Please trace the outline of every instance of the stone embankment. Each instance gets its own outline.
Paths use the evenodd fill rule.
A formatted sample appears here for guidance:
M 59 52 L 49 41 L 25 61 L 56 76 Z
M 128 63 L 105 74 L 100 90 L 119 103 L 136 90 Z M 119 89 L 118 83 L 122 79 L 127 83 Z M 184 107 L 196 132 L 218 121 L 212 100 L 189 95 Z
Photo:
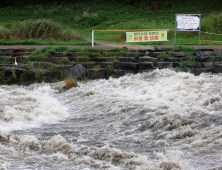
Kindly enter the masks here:
M 162 49 L 158 48 L 156 49 L 128 50 L 125 56 L 103 57 L 93 57 L 87 62 L 77 62 L 77 57 L 75 52 L 51 52 L 47 62 L 40 62 L 34 61 L 23 64 L 24 62 L 32 52 L 30 52 L 26 49 L 1 49 L 0 58 L 0 79 L 1 83 L 5 84 L 26 81 L 32 82 L 37 80 L 39 83 L 43 80 L 47 82 L 61 80 L 69 76 L 74 76 L 80 79 L 86 77 L 91 79 L 106 78 L 110 76 L 117 78 L 128 73 L 137 73 L 148 72 L 157 69 L 162 69 L 167 68 L 174 69 L 177 71 L 181 71 L 190 72 L 198 76 L 201 72 L 222 73 L 222 51 L 214 51 L 211 49 L 203 49 L 197 52 L 167 52 L 171 49 Z M 61 59 L 64 59 L 70 62 L 66 64 L 58 64 Z M 113 62 L 113 57 L 115 57 L 117 62 Z M 163 58 L 161 54 L 168 56 Z M 17 63 L 15 65 L 15 58 Z M 98 66 L 99 64 L 99 68 L 95 68 Z

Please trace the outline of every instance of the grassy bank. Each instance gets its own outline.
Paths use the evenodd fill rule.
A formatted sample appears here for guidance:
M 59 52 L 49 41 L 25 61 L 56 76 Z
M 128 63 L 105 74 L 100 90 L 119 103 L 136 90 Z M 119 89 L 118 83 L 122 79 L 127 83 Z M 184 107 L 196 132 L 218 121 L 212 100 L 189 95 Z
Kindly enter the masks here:
M 96 30 L 107 29 L 107 30 L 118 29 L 174 29 L 176 13 L 196 13 L 201 14 L 202 18 L 201 23 L 201 31 L 213 33 L 222 34 L 222 12 L 221 14 L 222 4 L 217 2 L 198 1 L 194 3 L 191 1 L 187 1 L 183 3 L 178 2 L 164 1 L 163 4 L 158 1 L 152 2 L 145 4 L 139 3 L 136 5 L 129 5 L 112 2 L 108 2 L 94 3 L 86 1 L 87 2 L 77 2 L 69 4 L 61 3 L 62 4 L 40 5 L 31 5 L 20 7 L 10 7 L 0 8 L 1 15 L 0 26 L 0 44 L 43 44 L 82 45 L 91 44 L 82 37 L 91 37 L 91 33 L 92 29 Z M 95 32 L 95 40 L 106 41 L 117 43 L 125 43 L 125 32 Z M 198 44 L 198 32 L 177 32 L 177 45 L 187 45 Z M 174 31 L 168 31 L 168 38 L 169 42 L 136 43 L 139 44 L 150 44 L 154 45 L 161 44 L 173 44 Z M 222 41 L 222 36 L 220 36 L 209 34 L 202 34 L 200 39 Z M 209 44 L 222 45 L 222 43 L 201 42 L 202 45 Z

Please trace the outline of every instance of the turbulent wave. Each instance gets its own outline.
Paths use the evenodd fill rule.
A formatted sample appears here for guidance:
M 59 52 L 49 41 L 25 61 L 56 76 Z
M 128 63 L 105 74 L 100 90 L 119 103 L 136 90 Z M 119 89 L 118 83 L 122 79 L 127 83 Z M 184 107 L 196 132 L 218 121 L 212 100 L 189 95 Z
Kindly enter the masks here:
M 222 79 L 221 75 L 203 74 L 196 76 L 189 73 L 177 73 L 171 70 L 166 69 L 134 75 L 130 74 L 117 79 L 111 78 L 107 80 L 96 80 L 78 84 L 79 86 L 58 94 L 54 86 L 61 86 L 62 82 L 55 84 L 48 84 L 23 88 L 11 86 L 4 86 L 0 91 L 5 97 L 0 97 L 1 105 L 0 119 L 1 123 L 0 144 L 0 152 L 3 153 L 0 158 L 0 167 L 7 169 L 85 169 L 158 170 L 205 170 L 222 168 L 221 146 L 222 140 L 222 118 L 221 114 L 222 108 Z M 22 129 L 18 131 L 10 131 L 14 129 Z
M 60 119 L 67 116 L 65 109 L 57 100 L 50 95 L 51 94 L 55 93 L 55 89 L 53 91 L 49 85 L 44 85 L 46 86 L 35 87 L 31 89 L 24 88 L 17 86 L 11 88 L 8 86 L 2 86 L 0 93 L 0 130 L 5 131 L 9 131 L 18 129 L 22 129 L 30 127 L 37 127 L 45 123 L 49 123 Z

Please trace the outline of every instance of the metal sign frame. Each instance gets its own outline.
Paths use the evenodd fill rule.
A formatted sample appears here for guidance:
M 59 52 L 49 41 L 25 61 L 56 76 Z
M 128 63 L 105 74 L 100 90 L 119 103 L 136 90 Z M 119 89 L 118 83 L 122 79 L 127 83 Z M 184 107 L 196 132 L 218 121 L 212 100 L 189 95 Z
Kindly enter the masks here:
M 174 40 L 174 45 L 176 48 L 176 31 L 199 31 L 199 49 L 200 47 L 200 37 L 201 23 L 201 14 L 175 14 L 175 25 Z M 193 17 L 194 17 L 194 16 L 199 18 L 199 26 L 198 28 L 200 29 L 191 29 L 193 28 L 188 29 L 184 28 L 185 29 L 178 29 L 177 26 L 178 22 L 177 21 L 177 16 L 178 16 Z

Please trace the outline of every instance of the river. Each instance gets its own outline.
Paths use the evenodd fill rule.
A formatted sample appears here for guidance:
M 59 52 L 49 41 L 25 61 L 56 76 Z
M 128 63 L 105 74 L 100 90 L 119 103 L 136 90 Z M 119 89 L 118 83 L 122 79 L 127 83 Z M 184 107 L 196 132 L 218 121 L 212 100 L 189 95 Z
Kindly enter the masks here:
M 202 74 L 198 76 L 188 73 L 178 72 L 166 69 L 140 74 L 129 74 L 120 78 L 111 78 L 107 80 L 102 79 L 85 82 L 79 82 L 77 88 L 73 88 L 63 92 L 59 91 L 64 82 L 35 84 L 27 86 L 9 85 L 1 85 L 0 92 L 0 169 L 19 170 L 39 169 L 50 170 L 60 169 L 67 170 L 96 170 L 101 169 L 122 170 L 222 170 L 222 79 L 221 74 Z

